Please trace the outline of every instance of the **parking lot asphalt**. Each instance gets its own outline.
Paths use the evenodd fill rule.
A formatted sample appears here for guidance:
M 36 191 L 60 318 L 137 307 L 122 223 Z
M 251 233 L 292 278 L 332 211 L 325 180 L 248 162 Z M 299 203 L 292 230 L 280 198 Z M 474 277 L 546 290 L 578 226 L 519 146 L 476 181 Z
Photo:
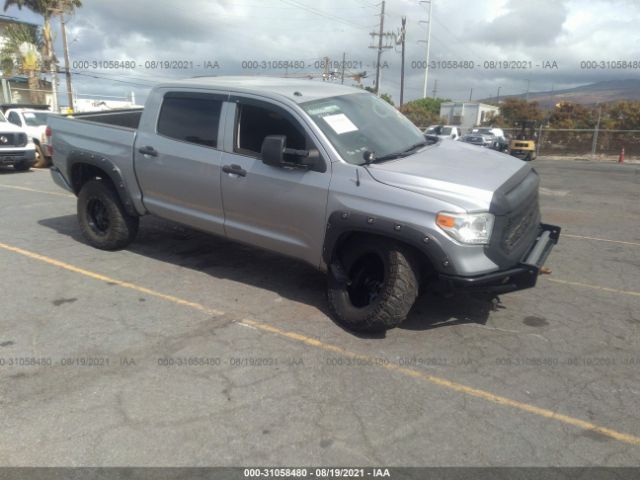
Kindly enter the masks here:
M 138 240 L 124 251 L 102 252 L 83 243 L 75 217 L 75 198 L 54 185 L 47 171 L 14 172 L 9 168 L 0 170 L 0 273 L 3 285 L 0 336 L 0 466 L 145 466 L 329 465 L 442 466 L 638 466 L 640 452 L 640 166 L 539 160 L 533 164 L 542 176 L 541 203 L 544 221 L 563 226 L 563 236 L 546 264 L 553 272 L 540 278 L 537 288 L 503 296 L 495 312 L 485 301 L 461 295 L 449 299 L 423 294 L 405 324 L 380 336 L 357 336 L 338 327 L 327 314 L 324 276 L 304 264 L 153 218 L 143 218 Z

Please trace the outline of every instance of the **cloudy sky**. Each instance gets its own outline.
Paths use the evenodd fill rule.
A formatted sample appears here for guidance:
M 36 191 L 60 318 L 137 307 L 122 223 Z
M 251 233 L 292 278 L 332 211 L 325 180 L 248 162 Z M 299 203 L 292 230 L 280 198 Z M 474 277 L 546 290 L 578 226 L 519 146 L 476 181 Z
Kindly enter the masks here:
M 88 68 L 73 68 L 74 90 L 82 95 L 123 97 L 133 91 L 140 102 L 153 84 L 163 80 L 201 75 L 247 74 L 284 75 L 284 70 L 271 70 L 261 62 L 296 61 L 305 67 L 286 71 L 288 75 L 319 74 L 322 70 L 319 61 L 325 57 L 340 63 L 344 51 L 348 64 L 347 74 L 367 71 L 366 85 L 371 85 L 375 76 L 375 55 L 370 32 L 378 30 L 380 4 L 373 0 L 193 0 L 186 2 L 162 0 L 83 0 L 84 6 L 67 22 L 71 62 L 89 61 Z M 502 95 L 567 88 L 600 80 L 640 78 L 640 69 L 582 70 L 581 61 L 640 61 L 640 1 L 633 0 L 433 0 L 433 12 L 430 59 L 434 62 L 453 61 L 473 62 L 475 68 L 459 69 L 436 68 L 429 71 L 428 90 L 430 96 L 437 79 L 437 96 L 468 100 L 472 88 L 474 99 L 495 96 L 499 86 Z M 398 32 L 402 15 L 407 18 L 405 101 L 420 97 L 423 90 L 426 28 L 428 5 L 417 0 L 386 0 L 384 32 Z M 398 101 L 400 82 L 400 47 L 384 50 L 381 89 Z M 112 69 L 94 68 L 92 62 L 128 60 L 137 62 L 134 69 Z M 490 68 L 491 62 L 515 61 L 533 68 L 509 70 Z M 40 24 L 41 19 L 27 11 L 10 8 L 5 14 Z M 152 63 L 165 60 L 182 61 L 186 69 L 162 69 Z M 62 58 L 60 35 L 57 31 L 58 57 Z

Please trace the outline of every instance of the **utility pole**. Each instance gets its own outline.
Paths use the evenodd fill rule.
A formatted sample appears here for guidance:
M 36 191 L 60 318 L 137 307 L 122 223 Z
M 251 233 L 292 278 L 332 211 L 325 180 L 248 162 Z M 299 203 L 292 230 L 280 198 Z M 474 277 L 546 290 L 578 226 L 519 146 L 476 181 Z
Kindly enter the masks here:
M 343 52 L 341 68 L 341 84 L 344 84 L 345 70 L 345 64 L 346 56 L 346 52 Z
M 66 28 L 64 16 L 64 12 L 60 12 L 60 16 L 61 30 L 64 54 L 65 68 L 66 85 L 67 89 L 68 107 L 72 112 L 75 110 L 74 107 L 71 78 L 68 45 L 67 41 Z
M 428 3 L 429 7 L 428 12 L 429 17 L 427 22 L 419 22 L 422 23 L 427 23 L 427 35 L 425 43 L 426 43 L 426 57 L 425 72 L 423 90 L 423 98 L 427 98 L 428 69 L 429 70 L 430 44 L 431 31 L 432 15 L 432 4 L 434 0 L 424 0 L 419 3 Z
M 591 154 L 594 158 L 596 154 L 598 135 L 600 126 L 601 119 L 602 107 L 603 106 L 599 105 L 598 112 L 598 117 L 597 122 L 594 133 L 592 145 L 592 150 Z
M 530 82 L 530 79 L 527 79 L 527 88 L 526 92 L 525 97 L 526 102 L 528 102 L 529 98 Z
M 328 81 L 329 77 L 329 57 L 324 57 L 324 66 L 323 77 L 323 81 Z
M 375 43 L 375 37 L 378 36 L 378 46 L 372 45 L 368 47 L 372 49 L 377 49 L 377 56 L 376 73 L 374 93 L 379 96 L 380 95 L 381 69 L 381 57 L 383 50 L 393 48 L 393 45 L 383 45 L 383 37 L 391 38 L 395 37 L 396 33 L 387 32 L 386 34 L 383 30 L 384 28 L 384 23 L 385 1 L 383 0 L 381 6 L 379 32 L 371 32 L 369 33 Z
M 434 82 L 433 95 L 434 100 L 436 98 L 437 90 L 437 79 L 435 79 Z
M 383 0 L 381 4 L 380 22 L 379 25 L 378 39 L 376 72 L 375 83 L 375 87 L 374 91 L 376 95 L 379 95 L 380 67 L 381 69 L 381 57 L 383 49 L 383 32 L 384 26 L 385 4 L 385 0 Z M 374 38 L 376 34 L 372 32 L 372 35 Z
M 401 44 L 401 67 L 400 90 L 400 97 L 399 104 L 401 108 L 403 104 L 404 92 L 405 65 L 405 55 L 406 33 L 406 18 L 407 17 L 403 16 L 401 22 L 400 40 Z
M 500 94 L 501 86 L 499 86 L 497 91 L 496 102 L 499 107 L 500 98 Z
M 52 95 L 52 99 L 51 106 L 53 112 L 57 113 L 59 112 L 58 99 L 58 81 L 56 61 L 54 52 L 52 42 L 46 42 L 49 43 L 48 50 L 48 55 L 49 69 L 51 77 Z
M 470 89 L 469 101 L 471 101 L 472 100 L 473 88 Z

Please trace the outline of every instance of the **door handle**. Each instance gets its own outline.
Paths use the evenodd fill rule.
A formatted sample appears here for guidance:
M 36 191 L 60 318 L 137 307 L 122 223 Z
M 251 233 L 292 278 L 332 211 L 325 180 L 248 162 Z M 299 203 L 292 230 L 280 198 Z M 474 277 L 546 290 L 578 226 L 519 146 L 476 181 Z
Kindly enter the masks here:
M 230 165 L 224 165 L 222 168 L 223 172 L 229 174 L 233 174 L 244 177 L 247 175 L 247 171 L 243 169 L 240 165 L 234 164 Z
M 159 154 L 158 153 L 152 146 L 145 146 L 138 149 L 138 152 L 144 155 L 147 155 L 155 157 Z

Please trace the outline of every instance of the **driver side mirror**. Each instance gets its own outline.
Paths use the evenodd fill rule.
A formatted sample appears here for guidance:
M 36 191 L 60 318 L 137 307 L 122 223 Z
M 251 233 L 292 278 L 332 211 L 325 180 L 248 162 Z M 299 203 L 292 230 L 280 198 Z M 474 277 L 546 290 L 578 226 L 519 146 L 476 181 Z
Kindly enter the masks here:
M 263 164 L 274 166 L 282 166 L 284 163 L 284 151 L 286 147 L 286 136 L 282 135 L 269 135 L 264 138 L 261 148 L 261 156 Z
M 261 148 L 261 159 L 264 164 L 276 167 L 286 167 L 298 169 L 325 171 L 325 167 L 323 162 L 317 149 L 307 150 L 300 150 L 285 147 L 287 138 L 285 135 L 269 135 L 264 138 Z M 285 160 L 285 155 L 293 156 L 303 160 L 299 162 Z

